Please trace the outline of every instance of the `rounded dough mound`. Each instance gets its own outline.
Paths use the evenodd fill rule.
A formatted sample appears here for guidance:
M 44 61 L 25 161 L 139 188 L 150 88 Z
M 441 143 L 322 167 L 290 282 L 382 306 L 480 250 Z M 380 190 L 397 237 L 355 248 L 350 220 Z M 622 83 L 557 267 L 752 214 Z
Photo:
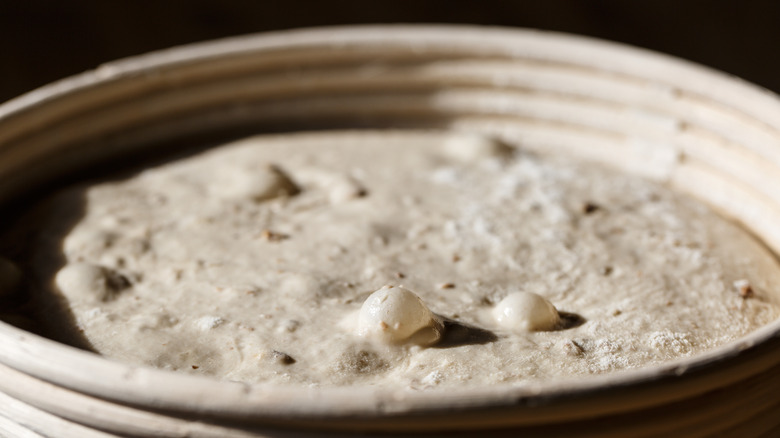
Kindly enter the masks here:
M 529 292 L 515 292 L 508 295 L 496 305 L 493 311 L 493 316 L 501 327 L 513 331 L 545 331 L 555 329 L 561 321 L 557 310 L 552 303 L 540 295 Z
M 424 345 L 429 345 L 435 343 L 441 338 L 443 326 L 440 320 L 429 310 L 420 297 L 411 291 L 402 287 L 386 286 L 371 294 L 366 300 L 362 306 L 359 314 L 358 331 L 361 336 L 368 337 L 394 344 L 407 342 Z

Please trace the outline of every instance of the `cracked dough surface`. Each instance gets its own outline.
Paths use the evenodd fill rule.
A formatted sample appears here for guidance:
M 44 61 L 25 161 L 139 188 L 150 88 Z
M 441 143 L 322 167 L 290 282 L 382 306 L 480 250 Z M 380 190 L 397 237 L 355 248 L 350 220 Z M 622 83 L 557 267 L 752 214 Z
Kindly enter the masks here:
M 84 215 L 69 231 L 45 222 L 38 239 L 61 242 L 68 269 L 107 275 L 97 297 L 83 290 L 87 282 L 64 283 L 50 293 L 65 299 L 78 327 L 97 352 L 116 360 L 232 380 L 302 385 L 373 385 L 415 388 L 526 382 L 616 371 L 661 363 L 725 344 L 778 317 L 772 296 L 780 283 L 780 267 L 774 257 L 745 231 L 718 216 L 702 204 L 659 185 L 591 164 L 526 154 L 482 138 L 432 132 L 367 132 L 315 133 L 254 137 L 144 171 L 126 179 L 72 188 L 52 198 L 48 208 L 56 212 L 84 199 Z M 402 285 L 418 294 L 433 312 L 450 322 L 444 340 L 434 347 L 377 345 L 356 335 L 356 315 L 367 295 L 387 284 Z M 494 320 L 492 309 L 504 297 L 517 290 L 538 293 L 579 320 L 566 330 L 509 333 Z M 756 295 L 742 299 L 733 283 L 747 279 Z

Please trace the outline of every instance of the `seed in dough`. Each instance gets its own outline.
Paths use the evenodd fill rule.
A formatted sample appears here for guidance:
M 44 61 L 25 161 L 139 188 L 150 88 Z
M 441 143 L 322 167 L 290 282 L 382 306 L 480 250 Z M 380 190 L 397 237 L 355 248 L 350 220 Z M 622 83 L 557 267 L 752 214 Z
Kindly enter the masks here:
M 556 329 L 560 322 L 560 317 L 557 310 L 552 303 L 540 295 L 529 292 L 515 292 L 508 295 L 496 305 L 493 311 L 493 316 L 499 325 L 504 328 L 515 332 L 544 331 Z
M 117 293 L 130 286 L 129 282 L 126 278 L 111 270 L 102 266 L 86 263 L 73 263 L 67 265 L 57 272 L 54 281 L 56 288 L 68 299 L 74 302 L 83 302 L 94 303 L 110 301 L 116 297 Z
M 291 365 L 297 362 L 294 358 L 286 353 L 275 350 L 273 350 L 272 355 L 274 360 L 283 365 Z
M 739 294 L 743 298 L 752 298 L 754 295 L 754 291 L 749 281 L 745 279 L 741 279 L 736 281 L 733 283 Z
M 422 345 L 430 345 L 436 342 L 441 338 L 443 331 L 443 324 L 440 319 L 429 310 L 420 297 L 413 292 L 403 287 L 386 286 L 371 294 L 363 304 L 359 314 L 358 327 L 358 333 L 362 336 L 376 339 L 389 344 L 410 343 Z

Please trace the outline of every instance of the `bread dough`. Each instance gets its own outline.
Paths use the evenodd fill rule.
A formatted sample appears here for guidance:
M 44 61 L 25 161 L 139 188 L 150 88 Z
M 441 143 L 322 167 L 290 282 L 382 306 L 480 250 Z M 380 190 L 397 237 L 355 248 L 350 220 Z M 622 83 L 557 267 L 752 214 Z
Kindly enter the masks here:
M 84 214 L 72 228 L 47 219 L 34 239 L 60 242 L 65 261 L 47 272 L 46 290 L 65 301 L 77 328 L 100 354 L 121 361 L 239 381 L 302 385 L 371 385 L 414 388 L 522 383 L 623 370 L 652 365 L 695 354 L 732 341 L 776 318 L 780 268 L 774 256 L 744 230 L 716 215 L 703 204 L 642 179 L 566 158 L 534 156 L 484 137 L 433 132 L 306 132 L 250 138 L 141 172 L 129 178 L 71 188 L 48 201 L 49 217 L 82 208 Z M 418 295 L 444 328 L 442 338 L 430 346 L 406 342 L 381 342 L 360 333 L 359 312 L 366 298 L 385 285 L 402 286 Z M 522 305 L 531 292 L 553 303 L 530 300 L 549 315 L 527 325 L 510 306 Z M 749 298 L 735 284 L 741 281 L 751 285 Z M 420 307 L 421 328 L 429 315 Z

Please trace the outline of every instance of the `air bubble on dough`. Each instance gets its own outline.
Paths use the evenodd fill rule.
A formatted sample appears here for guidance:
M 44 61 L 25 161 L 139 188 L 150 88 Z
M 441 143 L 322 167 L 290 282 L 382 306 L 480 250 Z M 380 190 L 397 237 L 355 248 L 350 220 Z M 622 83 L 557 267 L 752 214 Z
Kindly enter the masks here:
M 436 342 L 441 338 L 443 331 L 443 325 L 440 319 L 428 309 L 420 297 L 413 292 L 403 287 L 386 286 L 371 294 L 363 304 L 358 317 L 358 334 L 365 337 L 375 339 L 390 344 L 411 343 L 421 345 L 430 345 Z
M 529 292 L 515 292 L 508 295 L 496 305 L 493 311 L 493 315 L 498 325 L 505 329 L 522 332 L 535 331 L 544 331 L 556 329 L 560 322 L 560 317 L 556 308 L 552 303 L 540 295 Z

